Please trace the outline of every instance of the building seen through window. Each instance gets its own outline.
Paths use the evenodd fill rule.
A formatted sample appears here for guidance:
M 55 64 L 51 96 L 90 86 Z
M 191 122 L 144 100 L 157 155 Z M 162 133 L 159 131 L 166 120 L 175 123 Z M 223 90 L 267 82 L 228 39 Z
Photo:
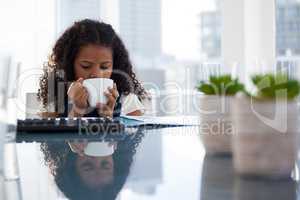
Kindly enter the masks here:
M 300 56 L 300 0 L 276 0 L 276 52 L 278 57 L 293 56 Z M 202 12 L 200 15 L 201 23 L 201 48 L 203 54 L 206 55 L 207 59 L 212 59 L 221 57 L 221 8 L 220 6 L 216 6 L 216 10 Z M 217 5 L 220 5 L 220 1 L 216 1 Z

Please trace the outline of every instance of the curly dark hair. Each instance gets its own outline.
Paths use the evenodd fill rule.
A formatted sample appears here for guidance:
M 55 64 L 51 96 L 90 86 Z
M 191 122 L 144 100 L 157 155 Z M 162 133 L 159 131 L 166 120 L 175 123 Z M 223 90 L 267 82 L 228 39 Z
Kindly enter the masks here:
M 77 154 L 73 153 L 68 146 L 67 142 L 60 142 L 42 143 L 40 147 L 44 155 L 44 159 L 45 163 L 50 169 L 51 173 L 54 177 L 54 181 L 60 190 L 65 196 L 71 200 L 90 200 L 99 199 L 111 200 L 115 199 L 125 183 L 129 174 L 131 165 L 133 161 L 133 157 L 136 152 L 136 149 L 140 143 L 144 135 L 142 132 L 138 132 L 134 137 L 128 136 L 123 140 L 118 142 L 118 147 L 113 155 L 114 167 L 114 176 L 113 183 L 102 188 L 98 189 L 91 189 L 84 185 L 76 171 L 75 163 L 77 158 Z
M 48 91 L 51 85 L 56 87 L 57 77 L 59 77 L 61 81 L 67 82 L 71 82 L 75 81 L 74 66 L 74 61 L 81 47 L 86 45 L 93 44 L 111 48 L 113 55 L 113 70 L 111 78 L 116 83 L 119 93 L 127 95 L 127 94 L 132 93 L 136 94 L 140 100 L 146 98 L 148 95 L 136 77 L 136 75 L 133 71 L 133 67 L 129 58 L 129 54 L 120 38 L 113 29 L 111 25 L 99 21 L 88 19 L 86 19 L 76 22 L 64 32 L 56 42 L 48 61 L 44 66 L 43 74 L 40 79 L 37 98 L 42 104 L 45 110 L 52 102 L 57 109 L 57 104 L 58 94 L 57 89 L 53 89 L 55 92 Z

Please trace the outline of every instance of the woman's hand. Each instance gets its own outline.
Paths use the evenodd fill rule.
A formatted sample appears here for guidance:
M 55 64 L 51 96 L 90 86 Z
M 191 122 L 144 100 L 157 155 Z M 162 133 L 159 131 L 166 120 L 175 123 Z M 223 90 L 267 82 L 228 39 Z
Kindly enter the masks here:
M 104 92 L 104 93 L 108 100 L 107 104 L 104 104 L 98 103 L 96 107 L 99 115 L 104 115 L 108 117 L 113 117 L 113 113 L 116 102 L 116 100 L 119 96 L 115 82 L 113 88 L 109 88 L 107 92 Z
M 67 93 L 69 98 L 73 103 L 72 109 L 70 114 L 74 117 L 76 117 L 81 116 L 85 114 L 88 107 L 88 93 L 83 84 L 82 85 L 84 79 L 83 78 L 79 78 L 77 81 L 73 82 L 69 88 Z
M 86 141 L 82 141 L 84 142 L 68 142 L 70 148 L 72 152 L 79 154 L 80 156 L 84 156 L 84 150 L 88 144 L 88 142 Z

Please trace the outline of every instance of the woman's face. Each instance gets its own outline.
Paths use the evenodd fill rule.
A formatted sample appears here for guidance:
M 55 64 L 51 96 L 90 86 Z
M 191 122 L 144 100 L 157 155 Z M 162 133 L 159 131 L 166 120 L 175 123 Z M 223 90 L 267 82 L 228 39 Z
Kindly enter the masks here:
M 76 163 L 76 170 L 84 184 L 91 189 L 95 189 L 101 187 L 103 187 L 107 185 L 112 184 L 113 181 L 114 167 L 112 156 L 102 157 L 80 156 L 78 156 Z
M 74 62 L 75 80 L 79 79 L 80 78 L 86 79 L 91 78 L 110 78 L 112 73 L 113 67 L 113 59 L 112 52 L 111 48 L 98 45 L 93 45 L 92 44 L 81 47 L 76 57 Z

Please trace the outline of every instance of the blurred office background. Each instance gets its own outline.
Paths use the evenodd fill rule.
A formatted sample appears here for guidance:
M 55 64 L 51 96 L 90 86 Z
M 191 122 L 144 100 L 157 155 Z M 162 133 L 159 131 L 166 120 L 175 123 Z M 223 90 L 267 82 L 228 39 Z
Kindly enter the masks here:
M 193 89 L 199 78 L 199 68 L 202 62 L 215 63 L 223 63 L 229 70 L 235 63 L 239 68 L 239 73 L 244 79 L 248 72 L 245 68 L 253 65 L 255 60 L 265 67 L 271 67 L 275 61 L 279 67 L 293 66 L 297 68 L 300 52 L 300 0 L 267 0 L 262 2 L 257 0 L 253 1 L 247 0 L 236 2 L 232 0 L 205 0 L 201 1 L 193 0 L 182 1 L 178 0 L 44 0 L 28 0 L 24 1 L 18 0 L 3 0 L 1 4 L 0 20 L 1 26 L 1 36 L 0 43 L 2 53 L 9 53 L 15 63 L 19 63 L 21 67 L 18 85 L 18 109 L 25 110 L 27 92 L 36 92 L 38 87 L 38 78 L 41 72 L 43 64 L 51 52 L 51 48 L 60 34 L 75 21 L 84 18 L 99 19 L 112 24 L 123 40 L 128 48 L 137 73 L 147 89 L 153 89 L 158 96 L 172 91 L 176 92 L 186 89 Z M 231 6 L 234 2 L 235 6 Z

